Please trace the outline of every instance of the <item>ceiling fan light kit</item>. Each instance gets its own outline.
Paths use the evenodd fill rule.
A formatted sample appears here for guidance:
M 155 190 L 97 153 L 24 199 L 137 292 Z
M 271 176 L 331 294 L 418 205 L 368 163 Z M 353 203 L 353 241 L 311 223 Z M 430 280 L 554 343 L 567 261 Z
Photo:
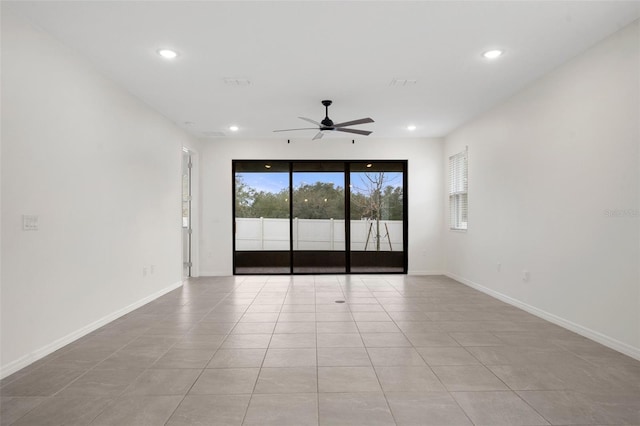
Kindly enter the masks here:
M 318 127 L 275 130 L 273 132 L 279 132 L 303 130 L 319 130 L 312 139 L 313 140 L 321 139 L 324 135 L 324 131 L 336 131 L 356 134 L 366 136 L 371 135 L 371 131 L 347 128 L 351 126 L 368 123 L 372 123 L 375 121 L 369 117 L 335 124 L 328 116 L 328 107 L 332 104 L 332 100 L 324 100 L 320 103 L 325 106 L 325 118 L 320 122 L 304 117 L 297 117 L 300 119 L 308 122 L 317 126 Z

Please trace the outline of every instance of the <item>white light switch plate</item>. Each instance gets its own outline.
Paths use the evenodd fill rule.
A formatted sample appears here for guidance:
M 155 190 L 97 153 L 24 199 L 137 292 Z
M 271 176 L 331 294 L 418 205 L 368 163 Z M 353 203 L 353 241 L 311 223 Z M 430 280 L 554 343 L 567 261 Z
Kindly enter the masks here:
M 36 215 L 24 215 L 22 216 L 23 222 L 23 231 L 37 231 L 38 229 L 38 216 Z

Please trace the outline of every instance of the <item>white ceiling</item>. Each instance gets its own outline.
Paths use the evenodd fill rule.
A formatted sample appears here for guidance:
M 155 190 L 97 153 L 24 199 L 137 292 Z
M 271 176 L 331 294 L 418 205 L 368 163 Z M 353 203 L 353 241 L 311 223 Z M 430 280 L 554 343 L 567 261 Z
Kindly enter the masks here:
M 308 127 L 298 116 L 321 120 L 324 112 L 321 99 L 333 99 L 330 116 L 336 123 L 370 116 L 377 122 L 355 127 L 374 131 L 371 137 L 441 137 L 501 101 L 580 52 L 640 17 L 640 1 L 497 1 L 493 2 L 447 1 L 353 1 L 225 2 L 203 1 L 38 1 L 2 2 L 91 61 L 102 72 L 168 118 L 200 138 L 211 132 L 223 132 L 233 138 L 312 138 L 314 130 L 272 134 L 273 129 Z M 480 56 L 490 48 L 503 48 L 507 54 L 491 63 Z M 171 47 L 181 54 L 170 63 L 155 53 L 161 47 Z M 248 87 L 226 86 L 224 78 L 247 78 L 251 83 Z M 418 80 L 414 86 L 395 87 L 390 85 L 393 78 Z M 237 134 L 227 130 L 232 123 L 241 127 Z M 410 123 L 418 127 L 413 133 L 405 129 Z

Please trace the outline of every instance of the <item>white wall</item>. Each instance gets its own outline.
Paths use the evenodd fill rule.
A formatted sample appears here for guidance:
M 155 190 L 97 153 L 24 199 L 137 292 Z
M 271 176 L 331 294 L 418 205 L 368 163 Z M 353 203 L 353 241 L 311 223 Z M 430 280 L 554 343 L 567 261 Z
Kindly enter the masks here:
M 446 138 L 444 161 L 447 165 L 449 156 L 469 146 L 469 231 L 463 232 L 444 231 L 446 271 L 453 277 L 517 304 L 640 359 L 640 327 L 639 216 L 640 67 L 640 33 L 636 22 L 560 67 L 500 106 L 458 129 Z M 530 281 L 525 283 L 521 278 L 523 269 L 530 271 Z
M 123 313 L 181 284 L 180 181 L 182 144 L 194 147 L 197 143 L 171 123 L 94 70 L 89 64 L 48 36 L 3 10 L 2 23 L 2 202 L 1 372 L 4 376 Z M 22 214 L 39 215 L 39 231 L 21 231 Z M 152 266 L 155 273 L 143 277 L 143 268 Z
M 201 154 L 201 194 L 202 210 L 200 238 L 200 275 L 228 275 L 232 273 L 232 183 L 231 164 L 233 159 L 242 160 L 252 159 L 287 160 L 295 159 L 346 160 L 408 160 L 409 247 L 408 272 L 412 274 L 441 273 L 443 264 L 442 255 L 443 194 L 442 140 L 438 139 L 416 139 L 386 140 L 367 137 L 359 138 L 352 144 L 351 139 L 327 138 L 317 141 L 311 141 L 312 134 L 305 138 L 292 139 L 289 145 L 286 138 L 279 140 L 213 140 L 202 141 Z

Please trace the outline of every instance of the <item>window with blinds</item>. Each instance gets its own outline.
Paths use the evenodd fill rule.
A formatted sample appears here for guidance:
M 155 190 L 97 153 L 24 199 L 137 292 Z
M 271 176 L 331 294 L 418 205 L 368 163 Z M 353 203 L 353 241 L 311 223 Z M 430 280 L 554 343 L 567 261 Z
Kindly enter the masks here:
M 467 148 L 463 151 L 450 157 L 449 158 L 450 184 L 449 193 L 450 219 L 450 229 L 459 230 L 466 230 L 468 223 L 468 196 L 467 191 L 468 185 Z

